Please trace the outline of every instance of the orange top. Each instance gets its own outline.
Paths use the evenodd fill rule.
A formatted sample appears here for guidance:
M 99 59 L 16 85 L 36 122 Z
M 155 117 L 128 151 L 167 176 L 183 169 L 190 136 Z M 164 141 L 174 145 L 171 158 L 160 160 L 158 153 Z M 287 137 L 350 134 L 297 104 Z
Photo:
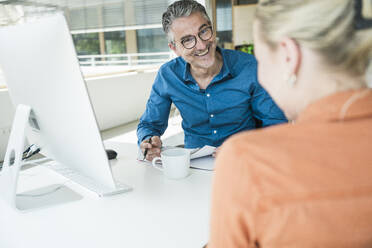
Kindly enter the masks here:
M 363 90 L 341 92 L 322 99 L 312 104 L 300 115 L 296 124 L 286 124 L 238 134 L 224 143 L 217 158 L 212 200 L 211 229 L 209 248 L 252 247 L 284 247 L 289 248 L 326 247 L 372 247 L 372 89 L 361 89 Z

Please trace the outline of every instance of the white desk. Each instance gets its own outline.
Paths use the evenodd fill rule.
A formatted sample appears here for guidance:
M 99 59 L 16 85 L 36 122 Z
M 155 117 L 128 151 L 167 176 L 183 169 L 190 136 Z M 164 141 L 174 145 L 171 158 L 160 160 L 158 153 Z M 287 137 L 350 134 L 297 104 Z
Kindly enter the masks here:
M 131 248 L 202 247 L 208 241 L 211 182 L 213 172 L 209 171 L 193 170 L 187 178 L 180 180 L 171 180 L 164 178 L 160 171 L 136 160 L 137 148 L 135 144 L 122 144 L 110 142 L 106 144 L 106 148 L 114 148 L 118 153 L 118 159 L 112 166 L 114 177 L 134 188 L 132 192 L 126 193 L 111 197 L 99 198 L 68 181 L 66 185 L 83 194 L 83 199 L 77 201 L 23 213 L 16 212 L 0 201 L 0 248 L 20 248 L 33 247 L 42 248 L 47 247 L 60 248 L 121 248 L 126 247 Z M 31 189 L 54 183 L 63 183 L 68 180 L 48 169 L 38 166 L 22 172 L 19 181 L 19 186 L 22 190 Z

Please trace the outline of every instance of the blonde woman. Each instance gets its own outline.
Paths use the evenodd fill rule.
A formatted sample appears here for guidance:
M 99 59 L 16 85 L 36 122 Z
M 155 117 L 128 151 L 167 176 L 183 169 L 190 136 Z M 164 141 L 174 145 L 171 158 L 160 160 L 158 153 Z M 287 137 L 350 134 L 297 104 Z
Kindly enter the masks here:
M 361 17 L 361 1 L 350 0 L 261 0 L 258 5 L 254 25 L 255 53 L 259 63 L 258 74 L 260 82 L 293 123 L 239 134 L 228 140 L 218 153 L 212 200 L 211 229 L 209 248 L 250 247 L 294 247 L 298 248 L 315 247 L 372 247 L 372 91 L 366 87 L 366 71 L 372 56 L 371 21 Z

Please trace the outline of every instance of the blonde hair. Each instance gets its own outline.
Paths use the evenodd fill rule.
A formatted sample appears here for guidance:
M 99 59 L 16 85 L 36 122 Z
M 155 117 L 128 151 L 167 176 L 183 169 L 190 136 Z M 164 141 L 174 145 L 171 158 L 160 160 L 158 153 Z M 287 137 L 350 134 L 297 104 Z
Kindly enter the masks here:
M 372 36 L 371 29 L 360 30 L 356 30 L 355 25 L 355 0 L 261 0 L 258 5 L 256 13 L 256 18 L 259 23 L 262 36 L 270 46 L 275 47 L 281 37 L 286 36 L 295 40 L 300 44 L 312 49 L 322 55 L 325 61 L 337 68 L 349 71 L 352 75 L 364 75 L 372 58 Z

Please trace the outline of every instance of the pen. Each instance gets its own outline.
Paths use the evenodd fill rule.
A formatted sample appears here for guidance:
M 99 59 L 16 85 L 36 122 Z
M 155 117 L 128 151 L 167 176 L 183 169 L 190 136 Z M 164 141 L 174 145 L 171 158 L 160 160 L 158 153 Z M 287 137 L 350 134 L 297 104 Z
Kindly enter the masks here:
M 143 161 L 144 159 L 145 161 L 149 148 L 145 148 L 144 155 Z M 149 142 L 150 145 L 151 143 L 151 138 L 153 137 L 150 137 Z

